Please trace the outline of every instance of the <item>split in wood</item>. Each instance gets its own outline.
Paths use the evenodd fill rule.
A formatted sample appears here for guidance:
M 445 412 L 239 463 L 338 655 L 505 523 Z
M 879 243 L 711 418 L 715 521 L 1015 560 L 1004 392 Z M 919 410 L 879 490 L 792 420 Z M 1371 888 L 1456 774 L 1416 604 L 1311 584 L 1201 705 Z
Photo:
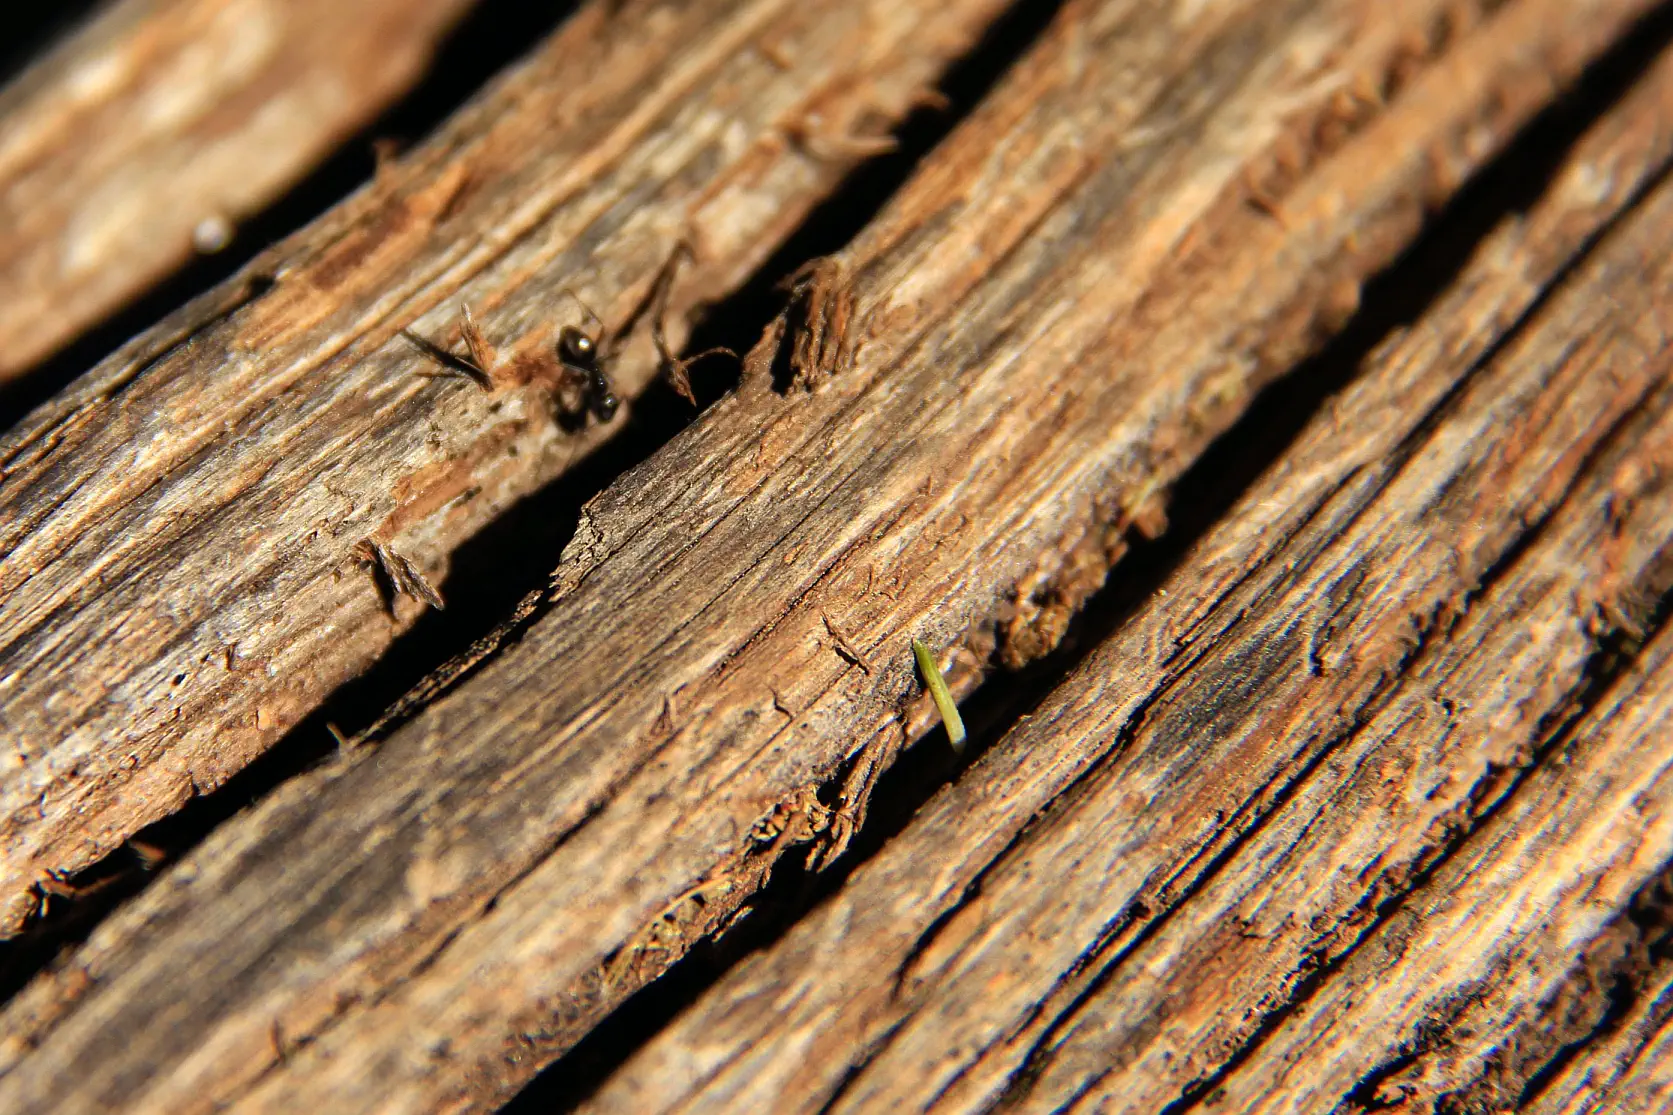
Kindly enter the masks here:
M 823 622 L 834 641 L 835 648 L 840 655 L 858 667 L 868 676 L 874 672 L 870 661 L 854 644 L 847 634 L 833 621 L 827 613 L 821 612 Z

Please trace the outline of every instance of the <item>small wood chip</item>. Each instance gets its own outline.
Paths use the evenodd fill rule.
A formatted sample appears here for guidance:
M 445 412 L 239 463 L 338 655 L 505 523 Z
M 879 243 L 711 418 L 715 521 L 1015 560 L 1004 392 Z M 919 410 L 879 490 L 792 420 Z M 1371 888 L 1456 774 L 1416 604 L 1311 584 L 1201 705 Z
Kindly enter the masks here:
M 409 596 L 439 610 L 445 609 L 444 600 L 413 563 L 389 546 L 369 537 L 358 544 L 357 551 L 362 559 L 372 563 L 383 572 L 395 592 Z

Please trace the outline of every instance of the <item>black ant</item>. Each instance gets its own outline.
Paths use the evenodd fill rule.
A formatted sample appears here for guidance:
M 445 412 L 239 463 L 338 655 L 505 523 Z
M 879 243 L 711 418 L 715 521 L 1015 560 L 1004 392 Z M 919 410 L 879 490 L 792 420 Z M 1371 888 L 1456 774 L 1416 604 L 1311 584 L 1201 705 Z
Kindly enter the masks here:
M 622 405 L 607 371 L 626 330 L 612 334 L 595 312 L 573 291 L 565 287 L 559 294 L 572 300 L 590 320 L 588 329 L 574 325 L 561 326 L 552 355 L 526 353 L 501 366 L 497 349 L 484 337 L 467 306 L 461 306 L 460 334 L 469 356 L 458 355 L 404 328 L 400 332 L 405 339 L 447 370 L 441 374 L 469 378 L 487 392 L 502 384 L 543 383 L 563 412 L 559 420 L 566 428 L 583 423 L 588 412 L 601 423 L 609 423 Z M 679 360 L 668 347 L 663 324 L 675 272 L 680 262 L 692 257 L 692 248 L 682 241 L 660 271 L 645 304 L 634 315 L 634 320 L 649 309 L 652 339 L 666 375 L 675 391 L 693 405 L 697 402 L 689 381 L 689 367 L 705 357 L 722 352 L 737 358 L 729 349 L 716 348 Z M 572 408 L 563 398 L 568 391 L 577 391 L 580 396 Z
M 589 410 L 602 422 L 608 422 L 620 406 L 604 367 L 613 355 L 613 343 L 620 340 L 619 336 L 607 336 L 601 318 L 567 287 L 561 293 L 575 302 L 597 327 L 596 333 L 589 333 L 575 326 L 565 326 L 560 330 L 557 346 L 558 361 L 582 386 L 582 408 Z M 698 403 L 689 382 L 689 367 L 707 356 L 723 353 L 737 357 L 730 349 L 719 347 L 682 359 L 676 358 L 670 349 L 665 336 L 664 323 L 673 281 L 679 262 L 693 258 L 691 246 L 682 240 L 655 279 L 645 307 L 649 308 L 651 335 L 663 369 L 675 391 L 694 406 Z M 612 347 L 601 351 L 601 344 Z
M 581 385 L 582 407 L 590 411 L 601 422 L 609 422 L 615 415 L 621 403 L 603 366 L 607 355 L 600 350 L 600 340 L 604 334 L 603 323 L 592 310 L 570 290 L 561 292 L 574 300 L 598 327 L 597 334 L 590 333 L 577 326 L 567 325 L 560 329 L 556 350 L 559 362 Z
M 443 374 L 469 378 L 486 392 L 505 382 L 542 383 L 561 398 L 561 391 L 579 388 L 579 405 L 565 409 L 568 419 L 577 419 L 589 412 L 601 422 L 610 422 L 621 405 L 606 370 L 614 347 L 601 319 L 572 291 L 566 289 L 560 293 L 574 301 L 591 320 L 592 330 L 572 325 L 562 326 L 551 357 L 521 357 L 502 366 L 497 349 L 483 336 L 467 305 L 461 307 L 460 332 L 469 356 L 460 356 L 404 328 L 400 334 L 427 356 L 447 369 Z
M 560 329 L 556 350 L 560 364 L 581 386 L 581 410 L 590 410 L 601 423 L 610 421 L 620 405 L 605 369 L 613 358 L 615 345 L 622 339 L 621 334 L 609 335 L 598 315 L 570 289 L 566 288 L 560 293 L 575 302 L 597 328 L 591 333 L 575 326 L 565 326 Z M 652 339 L 663 369 L 676 393 L 695 406 L 697 402 L 689 381 L 689 367 L 707 356 L 723 353 L 737 357 L 729 348 L 714 348 L 684 359 L 675 358 L 666 340 L 664 324 L 673 282 L 680 263 L 694 258 L 690 244 L 681 240 L 655 278 L 646 301 L 634 315 L 635 320 L 648 309 Z

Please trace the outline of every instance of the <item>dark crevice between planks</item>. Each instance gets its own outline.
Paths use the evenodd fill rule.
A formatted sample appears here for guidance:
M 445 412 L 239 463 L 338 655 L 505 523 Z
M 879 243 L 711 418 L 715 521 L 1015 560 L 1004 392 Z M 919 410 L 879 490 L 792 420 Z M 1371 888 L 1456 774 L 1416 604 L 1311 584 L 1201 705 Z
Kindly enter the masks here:
M 1608 112 L 1673 40 L 1673 4 L 1665 4 L 1643 19 L 1567 91 L 1526 125 L 1502 153 L 1452 197 L 1403 256 L 1366 284 L 1360 309 L 1322 350 L 1260 393 L 1244 416 L 1193 465 L 1173 488 L 1168 531 L 1153 542 L 1133 533 L 1131 552 L 1119 564 L 1120 577 L 1089 599 L 1058 649 L 1018 671 L 990 679 L 962 703 L 970 738 L 963 761 L 940 745 L 908 748 L 882 777 L 868 805 L 866 822 L 841 859 L 818 874 L 807 869 L 808 849 L 790 855 L 776 867 L 770 885 L 746 902 L 746 914 L 718 938 L 701 940 L 663 975 L 637 993 L 538 1077 L 505 1110 L 514 1112 L 572 1108 L 596 1090 L 629 1057 L 748 954 L 771 945 L 902 830 L 936 791 L 1026 716 L 1179 567 L 1189 550 L 1286 451 L 1327 401 L 1354 378 L 1366 357 L 1396 330 L 1420 318 L 1460 274 L 1480 243 L 1506 218 L 1529 209 L 1546 191 L 1581 134 Z M 1636 202 L 1636 197 L 1574 254 L 1524 315 L 1524 322 Z M 743 341 L 740 335 L 712 331 L 693 336 L 693 347 Z M 746 288 L 747 296 L 777 305 L 771 284 L 763 281 Z M 1181 1110 L 1211 1094 L 1218 1077 L 1182 1098 Z M 1617 662 L 1593 680 L 1611 681 L 1625 665 Z M 1492 352 L 1508 343 L 1514 327 Z
M 136 335 L 166 317 L 171 311 L 232 277 L 273 244 L 298 231 L 372 178 L 375 168 L 374 141 L 390 140 L 400 147 L 429 135 L 497 74 L 543 41 L 579 6 L 580 0 L 479 0 L 439 44 L 420 83 L 260 213 L 240 223 L 230 244 L 220 252 L 196 257 L 33 368 L 0 387 L 0 433 L 9 428 Z M 44 11 L 59 5 L 35 5 Z
M 584 504 L 677 435 L 698 413 L 661 377 L 633 402 L 621 427 L 604 445 L 552 484 L 519 502 L 454 553 L 442 590 L 447 610 L 428 612 L 365 674 L 341 688 L 327 703 L 225 784 L 139 832 L 125 847 L 75 875 L 50 884 L 44 915 L 19 936 L 0 943 L 0 1003 L 11 997 L 59 955 L 83 941 L 111 910 L 144 889 L 157 867 L 187 853 L 220 825 L 295 775 L 332 756 L 343 739 L 373 727 L 384 736 L 423 706 L 401 709 L 403 696 L 455 658 L 486 642 L 493 648 L 451 682 L 450 689 L 516 641 L 549 608 L 548 579 L 576 526 Z M 845 246 L 871 221 L 925 157 L 1038 39 L 1064 2 L 1019 0 L 988 31 L 972 51 L 948 70 L 937 87 L 943 103 L 916 111 L 899 125 L 894 150 L 859 165 L 736 293 L 704 309 L 685 347 L 687 353 L 719 346 L 747 352 L 792 297 L 786 283 L 807 264 Z M 368 137 L 399 133 L 417 135 L 446 114 L 440 92 L 428 92 L 415 108 L 411 97 L 310 179 L 311 201 L 286 199 L 269 240 L 288 233 L 372 173 Z M 456 50 L 486 78 L 487 43 L 527 43 L 545 34 L 526 19 L 508 32 L 506 22 L 483 28 L 489 13 L 518 5 L 488 0 L 436 61 L 439 70 Z M 700 410 L 738 384 L 737 367 L 716 359 L 695 365 L 691 379 Z M 776 871 L 767 901 L 784 903 L 799 874 L 788 863 Z M 72 376 L 93 354 L 74 360 L 63 354 L 62 377 Z M 0 395 L 0 420 L 13 420 L 9 398 Z M 555 24 L 575 4 L 566 3 L 547 19 Z M 475 89 L 452 86 L 455 104 Z M 241 229 L 239 244 L 259 245 Z M 173 304 L 158 293 L 158 312 Z M 944 781 L 951 769 L 925 776 Z M 53 377 L 31 375 L 28 384 Z
M 38 57 L 55 47 L 91 17 L 97 8 L 103 6 L 102 0 L 57 0 L 50 3 L 10 3 L 0 15 L 0 87 L 10 84 Z

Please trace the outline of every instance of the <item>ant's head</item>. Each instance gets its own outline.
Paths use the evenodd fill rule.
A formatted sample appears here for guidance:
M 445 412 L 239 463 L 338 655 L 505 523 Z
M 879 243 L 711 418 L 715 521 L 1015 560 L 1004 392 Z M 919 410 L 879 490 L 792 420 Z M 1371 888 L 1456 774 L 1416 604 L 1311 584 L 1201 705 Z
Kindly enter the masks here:
M 573 326 L 566 326 L 561 329 L 557 343 L 558 356 L 566 363 L 584 368 L 593 367 L 598 357 L 597 343 L 592 336 Z

